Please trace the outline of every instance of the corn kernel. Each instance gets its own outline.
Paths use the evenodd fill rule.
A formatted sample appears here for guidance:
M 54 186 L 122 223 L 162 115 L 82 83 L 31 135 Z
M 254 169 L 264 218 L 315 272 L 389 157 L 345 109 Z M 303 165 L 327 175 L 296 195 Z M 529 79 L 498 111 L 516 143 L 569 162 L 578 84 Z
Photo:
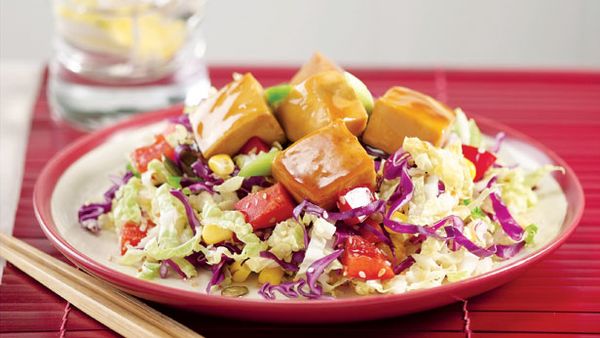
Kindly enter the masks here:
M 232 238 L 233 232 L 231 231 L 212 224 L 208 224 L 203 227 L 202 234 L 202 238 L 206 244 L 215 244 Z
M 468 168 L 469 168 L 469 172 L 472 180 L 473 179 L 474 179 L 476 175 L 476 168 L 474 164 L 469 160 L 466 160 Z
M 233 161 L 229 155 L 225 154 L 219 154 L 211 157 L 208 161 L 208 165 L 211 170 L 217 175 L 223 178 L 228 177 L 235 169 L 235 165 Z
M 390 237 L 395 249 L 396 257 L 400 258 L 401 256 L 402 258 L 406 256 L 406 250 L 405 243 L 406 239 L 404 235 L 400 234 L 392 233 L 390 233 Z
M 408 216 L 402 212 L 398 211 L 396 211 L 393 215 L 393 219 L 404 223 L 408 221 Z
M 284 272 L 280 267 L 277 267 L 273 268 L 266 268 L 262 270 L 259 274 L 258 279 L 259 283 L 263 284 L 268 282 L 272 285 L 276 285 L 280 284 L 283 276 Z
M 235 282 L 239 282 L 237 283 L 243 282 L 248 278 L 251 273 L 251 271 L 246 265 L 242 265 L 242 263 L 238 261 L 236 261 L 230 266 L 230 270 L 232 274 L 232 281 Z

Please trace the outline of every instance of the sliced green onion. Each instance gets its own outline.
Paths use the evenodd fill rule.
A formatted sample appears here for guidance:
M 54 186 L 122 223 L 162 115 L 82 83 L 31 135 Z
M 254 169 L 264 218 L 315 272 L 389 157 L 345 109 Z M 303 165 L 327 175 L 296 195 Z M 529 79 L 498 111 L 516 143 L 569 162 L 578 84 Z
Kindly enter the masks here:
M 288 84 L 282 84 L 270 87 L 265 90 L 265 96 L 270 106 L 276 109 L 280 103 L 285 99 L 291 90 L 292 86 Z

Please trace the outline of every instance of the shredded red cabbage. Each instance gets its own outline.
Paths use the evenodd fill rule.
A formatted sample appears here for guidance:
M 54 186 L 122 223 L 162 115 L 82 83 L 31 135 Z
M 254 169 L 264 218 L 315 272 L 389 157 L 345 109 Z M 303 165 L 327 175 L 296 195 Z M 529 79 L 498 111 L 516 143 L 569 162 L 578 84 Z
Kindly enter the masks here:
M 191 123 L 187 114 L 182 114 L 177 116 L 168 118 L 168 121 L 172 123 L 184 125 L 183 126 L 190 132 L 194 131 L 193 130 Z
M 506 134 L 503 132 L 499 132 L 495 137 L 495 142 L 494 146 L 490 149 L 490 152 L 494 153 L 498 153 L 500 150 L 502 144 L 506 137 Z
M 300 222 L 300 216 L 302 212 L 312 214 L 320 217 L 327 218 L 328 212 L 324 209 L 312 203 L 307 200 L 303 200 L 301 203 L 296 206 L 293 210 L 293 215 L 296 221 Z
M 448 216 L 430 226 L 423 226 L 411 224 L 406 224 L 395 221 L 388 218 L 384 218 L 384 225 L 396 232 L 401 233 L 418 234 L 443 240 L 452 241 L 453 250 L 457 250 L 459 245 L 463 247 L 478 257 L 487 257 L 495 254 L 501 258 L 509 258 L 518 253 L 523 246 L 522 241 L 508 246 L 493 245 L 488 248 L 483 248 L 470 241 L 462 232 L 465 223 L 457 216 Z M 452 226 L 445 226 L 446 237 L 436 233 L 437 229 L 451 221 Z
M 166 278 L 168 272 L 168 268 L 170 268 L 174 270 L 182 279 L 187 279 L 186 275 L 176 263 L 170 259 L 167 259 L 162 261 L 159 269 L 159 273 L 161 278 Z
M 196 234 L 196 229 L 201 226 L 199 221 L 194 211 L 184 194 L 180 190 L 172 189 L 171 188 L 170 193 L 182 203 L 185 209 L 186 214 L 189 224 L 194 235 Z
M 524 234 L 524 230 L 516 221 L 512 216 L 509 211 L 507 207 L 503 204 L 500 198 L 496 192 L 493 192 L 489 195 L 495 215 L 495 218 L 503 229 L 507 236 L 516 241 L 522 241 Z M 492 177 L 487 185 L 488 188 L 492 186 L 496 181 L 498 177 Z
M 275 291 L 277 291 L 289 298 L 297 298 L 301 296 L 311 299 L 324 298 L 322 286 L 318 283 L 318 279 L 323 273 L 325 268 L 335 260 L 342 254 L 343 250 L 339 249 L 328 255 L 323 257 L 311 264 L 307 270 L 306 279 L 302 279 L 292 282 L 285 282 L 278 285 L 272 285 L 268 283 L 263 284 L 259 290 L 258 293 L 266 299 L 271 300 L 275 300 Z M 305 286 L 308 286 L 308 290 L 305 290 Z
M 195 252 L 185 257 L 186 260 L 196 267 L 208 267 L 207 260 L 206 256 L 203 253 L 199 252 Z
M 304 224 L 300 223 L 301 224 L 303 229 L 304 249 L 306 250 L 308 247 L 310 240 L 309 233 L 308 235 L 308 230 Z
M 180 181 L 180 185 L 184 188 L 199 182 L 201 181 L 197 178 L 192 178 L 184 176 L 182 176 Z
M 493 193 L 489 196 L 492 203 L 496 218 L 502 227 L 505 233 L 512 239 L 516 241 L 522 240 L 524 234 L 524 230 L 518 224 L 511 215 L 507 207 L 502 203 L 500 199 L 496 193 Z
M 222 254 L 221 261 L 217 264 L 210 266 L 212 272 L 212 276 L 206 288 L 206 293 L 210 294 L 211 288 L 215 285 L 219 285 L 223 281 L 225 277 L 224 273 L 225 265 L 233 261 L 232 259 Z
M 241 254 L 242 251 L 243 250 L 238 247 L 230 243 L 219 243 L 214 245 L 216 246 L 214 247 L 223 247 L 227 248 L 230 252 L 237 254 Z
M 224 180 L 220 178 L 213 174 L 213 173 L 208 166 L 202 159 L 199 159 L 193 163 L 191 167 L 195 174 L 206 182 L 215 185 L 223 184 Z
M 409 268 L 416 262 L 412 256 L 409 256 L 406 258 L 396 266 L 395 266 L 393 270 L 396 275 L 408 269 Z
M 292 264 L 299 265 L 304 260 L 306 252 L 306 250 L 302 250 L 300 251 L 294 252 L 292 255 L 291 262 Z
M 354 229 L 342 223 L 343 224 L 338 225 L 336 224 L 335 240 L 332 247 L 337 248 L 343 246 L 343 244 L 348 237 L 360 234 Z
M 275 291 L 277 291 L 289 298 L 297 298 L 301 295 L 302 289 L 307 282 L 303 279 L 298 279 L 300 280 L 280 283 L 279 285 L 271 285 L 270 283 L 266 283 L 262 285 L 258 292 L 263 298 L 270 300 L 276 300 Z
M 182 168 L 185 164 L 186 157 L 188 157 L 192 151 L 190 145 L 186 144 L 179 144 L 175 149 L 175 164 L 180 168 Z
M 251 176 L 244 179 L 241 187 L 238 191 L 238 198 L 242 198 L 246 196 L 251 193 L 254 186 L 264 187 L 268 187 L 272 185 L 266 178 L 265 176 Z
M 197 182 L 187 186 L 191 193 L 196 194 L 200 193 L 202 191 L 206 191 L 210 193 L 214 193 L 214 188 L 213 190 L 214 185 L 208 182 Z
M 333 222 L 361 216 L 369 216 L 375 213 L 383 212 L 385 205 L 385 201 L 381 200 L 377 200 L 372 202 L 367 205 L 342 212 L 329 212 L 321 207 L 306 200 L 304 200 L 294 208 L 293 213 L 294 217 L 298 222 L 300 219 L 300 214 L 303 212 L 315 215 L 326 219 Z
M 381 168 L 382 162 L 381 160 L 374 160 L 374 166 L 375 172 L 379 172 L 380 168 Z
M 368 154 L 374 157 L 386 160 L 389 156 L 386 152 L 380 149 L 372 147 L 368 145 L 363 144 L 363 146 Z
M 163 262 L 161 262 L 159 269 L 159 274 L 162 279 L 166 278 L 168 273 L 168 268 L 167 264 Z
M 410 154 L 406 152 L 401 148 L 390 156 L 386 161 L 384 165 L 383 176 L 387 180 L 397 178 L 401 176 L 402 168 L 404 167 L 410 156 Z
M 513 244 L 507 245 L 496 245 L 496 251 L 495 253 L 498 257 L 506 259 L 510 258 L 516 255 L 525 245 L 525 241 L 521 241 Z
M 373 234 L 380 240 L 384 243 L 390 246 L 390 249 L 393 250 L 393 244 L 389 235 L 385 229 L 382 230 L 384 231 L 380 231 L 372 226 L 367 222 L 363 222 L 361 226 L 363 227 Z
M 294 272 L 298 271 L 299 269 L 298 265 L 296 265 L 292 263 L 285 262 L 285 261 L 280 259 L 274 254 L 268 251 L 264 251 L 260 252 L 260 257 L 271 259 L 277 263 L 282 268 L 289 271 Z
M 438 191 L 437 196 L 439 196 L 445 192 L 445 184 L 440 180 L 438 180 Z
M 325 268 L 334 261 L 341 255 L 343 251 L 342 249 L 338 249 L 332 253 L 317 260 L 311 264 L 307 270 L 306 275 L 306 280 L 310 290 L 311 297 L 317 298 L 321 297 L 323 293 L 322 288 L 318 283 L 318 279 L 323 273 Z
M 392 216 L 396 211 L 401 209 L 405 204 L 409 202 L 412 198 L 414 190 L 414 185 L 408 173 L 408 162 L 404 160 L 400 167 L 400 182 L 398 186 L 395 191 L 389 199 L 388 203 L 390 206 L 387 213 L 388 218 Z
M 113 184 L 103 195 L 105 202 L 84 204 L 78 211 L 78 219 L 81 226 L 92 233 L 97 233 L 101 230 L 97 219 L 103 214 L 110 212 L 112 208 L 112 202 L 118 189 L 129 181 L 133 176 L 132 172 L 127 171 L 122 178 L 113 179 Z
M 347 211 L 339 212 L 329 212 L 326 218 L 329 220 L 334 221 L 345 220 L 351 218 L 364 216 L 368 217 L 376 213 L 383 212 L 385 208 L 385 201 L 381 200 L 376 200 L 364 206 L 358 207 Z

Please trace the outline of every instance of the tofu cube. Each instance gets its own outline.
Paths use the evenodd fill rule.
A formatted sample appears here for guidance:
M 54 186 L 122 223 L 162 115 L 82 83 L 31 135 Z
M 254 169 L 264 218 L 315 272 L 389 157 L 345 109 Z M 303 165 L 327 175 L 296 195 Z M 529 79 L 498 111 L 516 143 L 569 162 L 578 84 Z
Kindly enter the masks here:
M 216 154 L 222 154 L 235 155 L 248 140 L 255 136 L 270 144 L 276 141 L 282 143 L 286 140 L 284 132 L 271 111 L 265 99 L 262 86 L 252 75 L 248 73 L 238 78 L 221 89 L 218 93 L 203 101 L 190 115 L 190 120 L 192 124 L 195 138 L 205 158 L 209 158 Z
M 438 146 L 443 142 L 446 130 L 454 121 L 454 113 L 450 108 L 431 97 L 416 91 L 402 87 L 393 87 L 376 101 L 366 129 L 362 137 L 364 143 L 373 147 L 381 149 L 390 154 L 399 149 L 402 145 L 405 137 L 417 137 Z
M 343 120 L 347 127 L 354 135 L 359 136 L 364 130 L 367 124 L 368 114 L 353 88 L 349 85 L 342 73 L 331 71 L 319 73 L 294 86 L 286 98 L 282 101 L 277 110 L 276 114 L 286 133 L 289 140 L 295 141 L 315 130 L 324 127 L 336 120 Z
M 273 175 L 276 180 L 285 186 L 298 203 L 306 199 L 326 209 L 330 209 L 335 206 L 338 194 L 345 189 L 360 186 L 374 188 L 376 177 L 373 160 L 366 152 L 358 140 L 347 128 L 343 122 L 337 121 L 307 135 L 290 146 L 275 158 L 272 169 Z
M 326 71 L 336 71 L 341 73 L 342 69 L 336 64 L 332 61 L 320 53 L 316 51 L 312 56 L 298 71 L 292 78 L 290 81 L 290 85 L 296 85 L 302 82 L 308 78 L 318 73 Z

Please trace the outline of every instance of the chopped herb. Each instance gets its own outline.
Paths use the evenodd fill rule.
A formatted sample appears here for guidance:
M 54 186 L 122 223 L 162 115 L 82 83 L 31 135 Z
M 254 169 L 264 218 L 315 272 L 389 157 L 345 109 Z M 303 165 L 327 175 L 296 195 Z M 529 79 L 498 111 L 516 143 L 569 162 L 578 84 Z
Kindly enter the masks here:
M 180 183 L 182 178 L 177 176 L 168 176 L 167 179 L 167 184 L 172 187 L 178 189 L 182 188 L 181 187 L 181 183 Z
M 525 233 L 525 241 L 527 245 L 531 245 L 534 241 L 536 235 L 538 231 L 538 227 L 534 224 L 530 224 L 524 229 Z
M 482 210 L 480 207 L 475 207 L 471 212 L 471 218 L 485 218 L 486 216 L 486 215 Z
M 128 163 L 126 167 L 126 170 L 130 171 L 135 177 L 140 178 L 141 176 L 139 172 L 130 164 L 132 163 Z
M 462 201 L 462 204 L 466 206 L 470 204 L 471 202 L 471 200 L 470 199 L 466 199 Z

